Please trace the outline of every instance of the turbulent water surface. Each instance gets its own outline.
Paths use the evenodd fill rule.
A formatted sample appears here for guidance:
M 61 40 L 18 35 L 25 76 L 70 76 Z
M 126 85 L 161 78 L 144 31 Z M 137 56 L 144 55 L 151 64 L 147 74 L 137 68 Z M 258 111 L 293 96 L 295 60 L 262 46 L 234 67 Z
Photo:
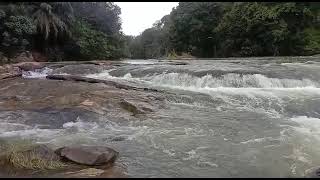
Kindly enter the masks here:
M 112 121 L 104 124 L 90 123 L 85 119 L 80 119 L 76 122 L 65 123 L 62 129 L 30 129 L 26 128 L 18 131 L 10 131 L 10 127 L 0 129 L 1 137 L 19 136 L 35 138 L 40 142 L 47 142 L 58 145 L 74 142 L 89 144 L 102 144 L 107 141 L 120 152 L 121 156 L 119 160 L 128 166 L 129 177 L 302 177 L 308 169 L 320 165 L 320 63 L 317 58 L 298 57 L 298 63 L 286 63 L 288 59 L 284 58 L 219 59 L 215 60 L 189 60 L 187 65 L 169 65 L 157 60 L 127 60 L 125 65 L 96 74 L 85 75 L 94 78 L 107 79 L 142 87 L 151 87 L 163 90 L 166 106 L 158 110 L 146 120 L 137 120 L 126 123 L 119 123 Z M 43 77 L 40 72 L 23 75 L 30 76 Z M 108 141 L 115 137 L 121 137 L 123 141 Z

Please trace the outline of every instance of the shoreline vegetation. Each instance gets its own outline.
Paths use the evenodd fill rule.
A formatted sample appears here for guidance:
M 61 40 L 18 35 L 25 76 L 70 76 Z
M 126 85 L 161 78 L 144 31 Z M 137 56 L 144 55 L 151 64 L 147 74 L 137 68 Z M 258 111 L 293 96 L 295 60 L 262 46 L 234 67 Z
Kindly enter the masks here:
M 121 8 L 112 2 L 18 2 L 14 3 L 0 2 L 0 9 L 0 64 L 30 61 L 46 62 L 63 61 L 87 61 L 100 59 L 105 60 L 136 59 L 179 59 L 247 57 L 282 56 L 307 56 L 320 54 L 320 3 L 314 2 L 194 2 L 180 2 L 170 13 L 154 23 L 152 27 L 145 30 L 138 36 L 129 36 L 124 34 L 121 29 Z

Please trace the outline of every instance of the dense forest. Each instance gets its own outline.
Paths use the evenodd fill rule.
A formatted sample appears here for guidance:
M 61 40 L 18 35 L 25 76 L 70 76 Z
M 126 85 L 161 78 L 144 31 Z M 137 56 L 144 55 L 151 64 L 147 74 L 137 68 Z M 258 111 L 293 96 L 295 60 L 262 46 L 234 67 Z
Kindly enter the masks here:
M 187 55 L 199 57 L 263 56 L 311 55 L 320 53 L 320 3 L 314 2 L 288 2 L 284 3 L 274 2 L 182 2 L 168 14 L 138 36 L 134 37 L 123 34 L 121 30 L 120 7 L 111 2 L 25 2 L 7 3 L 1 2 L 0 7 L 0 59 L 9 61 L 18 54 L 25 51 L 40 54 L 49 61 L 76 60 L 116 59 L 125 58 L 169 58 L 181 55 Z
M 125 36 L 121 33 L 121 21 L 119 16 L 121 12 L 120 8 L 113 3 L 109 2 L 19 2 L 15 3 L 0 3 L 0 50 L 3 56 L 11 58 L 24 51 L 36 52 L 47 58 L 50 61 L 73 60 L 115 59 L 118 59 L 125 56 L 123 53 Z
M 270 2 L 180 2 L 178 6 L 168 15 L 164 16 L 161 20 L 157 22 L 150 28 L 145 30 L 141 35 L 131 38 L 128 44 L 131 53 L 128 57 L 135 58 L 155 58 L 187 54 L 198 57 L 262 56 L 312 55 L 320 53 L 320 3 L 314 2 L 292 2 L 288 3 Z

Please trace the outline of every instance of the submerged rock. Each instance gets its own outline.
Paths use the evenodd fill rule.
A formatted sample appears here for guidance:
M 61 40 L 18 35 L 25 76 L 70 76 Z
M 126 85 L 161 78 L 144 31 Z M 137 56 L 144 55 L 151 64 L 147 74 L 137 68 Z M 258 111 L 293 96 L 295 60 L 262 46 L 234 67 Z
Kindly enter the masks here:
M 77 171 L 69 172 L 62 174 L 65 176 L 63 177 L 77 178 L 94 177 L 98 176 L 105 172 L 104 170 L 93 168 L 86 168 L 88 169 L 84 169 Z
M 133 113 L 133 115 L 142 114 L 144 114 L 148 112 L 152 112 L 153 111 L 151 107 L 151 106 L 146 103 L 140 102 L 135 101 L 126 99 L 122 99 L 120 102 L 121 107 L 127 110 L 128 111 Z
M 113 164 L 118 156 L 118 152 L 108 147 L 102 146 L 76 146 L 72 147 L 63 147 L 56 150 L 55 152 L 62 157 L 68 160 L 81 164 L 95 166 L 111 164 Z
M 98 176 L 96 177 L 103 178 L 128 178 L 127 171 L 127 169 L 125 167 L 121 166 L 118 164 L 115 165 L 107 169 L 102 173 Z
M 87 168 L 79 170 L 61 173 L 58 174 L 58 177 L 71 178 L 91 178 L 89 177 L 96 178 L 126 178 L 128 177 L 126 168 L 119 164 L 116 164 L 112 166 L 107 168 L 108 169 L 92 168 Z
M 320 167 L 316 167 L 312 168 L 306 171 L 305 176 L 305 177 L 310 178 L 320 178 Z

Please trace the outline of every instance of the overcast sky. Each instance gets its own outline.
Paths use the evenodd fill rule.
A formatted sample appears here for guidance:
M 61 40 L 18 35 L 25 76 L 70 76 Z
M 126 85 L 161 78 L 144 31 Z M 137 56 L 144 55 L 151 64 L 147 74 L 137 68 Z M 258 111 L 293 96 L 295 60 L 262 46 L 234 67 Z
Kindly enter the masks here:
M 121 9 L 121 14 L 120 16 L 122 20 L 122 31 L 127 35 L 134 35 L 134 36 L 138 35 L 144 31 L 146 29 L 152 27 L 152 25 L 155 21 L 159 20 L 165 15 L 170 13 L 173 7 L 176 7 L 178 4 L 178 2 L 115 2 Z

